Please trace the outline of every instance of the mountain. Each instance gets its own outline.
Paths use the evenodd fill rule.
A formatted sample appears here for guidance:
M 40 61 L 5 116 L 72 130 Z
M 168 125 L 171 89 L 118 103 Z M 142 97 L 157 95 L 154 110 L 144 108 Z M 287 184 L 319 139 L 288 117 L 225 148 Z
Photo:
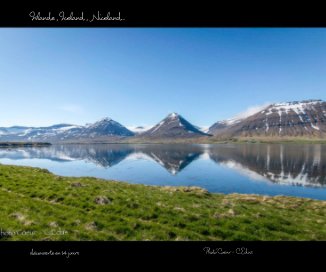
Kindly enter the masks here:
M 78 136 L 76 137 L 81 137 L 92 138 L 102 136 L 132 136 L 135 134 L 129 130 L 125 127 L 119 123 L 115 121 L 110 118 L 107 117 L 103 119 L 94 123 L 95 124 L 90 124 L 82 128 Z
M 64 131 L 60 134 L 56 135 L 56 137 L 49 140 L 60 141 L 64 141 L 85 140 L 90 139 L 92 140 L 116 137 L 123 137 L 132 136 L 135 134 L 129 130 L 125 127 L 119 123 L 115 121 L 110 118 L 106 117 L 92 124 L 88 124 L 84 126 L 75 126 L 68 130 Z
M 2 133 L 0 134 L 5 134 L 5 135 L 9 134 L 13 134 L 24 133 L 26 130 L 32 128 L 30 127 L 17 126 L 14 126 L 10 127 L 1 127 L 0 130 Z
M 276 136 L 296 136 L 314 136 L 321 137 L 326 135 L 326 102 L 319 100 L 305 100 L 299 102 L 297 101 L 293 102 L 277 103 L 269 105 L 255 113 L 247 117 L 242 118 L 240 117 L 217 122 L 210 127 L 208 133 L 221 137 L 236 137 L 267 136 L 275 137 Z
M 0 131 L 4 131 L 0 135 L 0 141 L 36 141 L 41 141 L 53 138 L 67 130 L 77 127 L 70 124 L 58 124 L 53 126 L 45 127 L 34 127 L 14 126 L 6 128 L 0 128 Z
M 198 128 L 190 123 L 186 120 L 180 115 L 176 113 L 171 113 L 164 119 L 159 123 L 147 131 L 141 134 L 142 137 L 157 138 L 190 137 L 194 137 L 203 136 L 207 135 Z
M 93 124 L 89 124 L 85 126 L 81 126 L 68 124 L 59 124 L 47 127 L 18 127 L 18 126 L 6 128 L 0 128 L 0 141 L 47 141 L 51 142 L 66 141 L 70 141 L 82 139 L 93 139 L 109 137 L 119 137 L 132 136 L 135 134 L 119 123 L 109 118 L 105 118 Z

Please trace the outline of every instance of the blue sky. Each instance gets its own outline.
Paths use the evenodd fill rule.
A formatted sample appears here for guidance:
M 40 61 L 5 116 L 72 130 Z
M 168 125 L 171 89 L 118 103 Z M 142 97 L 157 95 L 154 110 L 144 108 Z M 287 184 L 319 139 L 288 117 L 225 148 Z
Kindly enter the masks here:
M 43 126 L 59 123 L 83 124 L 93 122 L 106 116 L 110 117 L 126 126 L 155 124 L 171 112 L 178 112 L 191 122 L 199 126 L 210 125 L 219 120 L 229 118 L 253 106 L 263 105 L 267 102 L 277 102 L 310 99 L 326 99 L 326 29 L 321 28 L 129 28 L 3 28 L 0 31 L 0 89 L 1 99 L 0 126 L 23 125 Z

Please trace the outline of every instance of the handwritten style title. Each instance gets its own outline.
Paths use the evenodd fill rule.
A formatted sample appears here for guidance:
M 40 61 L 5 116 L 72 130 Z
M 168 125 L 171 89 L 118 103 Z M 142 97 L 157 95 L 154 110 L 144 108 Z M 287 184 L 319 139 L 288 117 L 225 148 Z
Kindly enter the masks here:
M 102 13 L 99 11 L 88 16 L 83 12 L 81 12 L 77 14 L 73 12 L 74 11 L 70 12 L 61 11 L 56 14 L 55 14 L 50 11 L 46 14 L 41 14 L 41 12 L 38 12 L 32 11 L 28 14 L 32 21 L 77 21 L 88 22 L 92 23 L 94 21 L 122 21 L 126 20 L 122 17 L 120 12 L 114 13 L 109 12 L 105 13 Z

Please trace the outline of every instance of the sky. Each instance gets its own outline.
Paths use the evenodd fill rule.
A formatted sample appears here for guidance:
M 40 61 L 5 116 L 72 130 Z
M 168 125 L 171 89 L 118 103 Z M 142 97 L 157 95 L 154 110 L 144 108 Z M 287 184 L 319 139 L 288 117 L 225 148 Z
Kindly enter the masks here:
M 193 124 L 200 126 L 210 126 L 216 121 L 230 118 L 243 112 L 268 103 L 312 99 L 326 100 L 326 28 L 0 28 L 0 126 L 24 125 L 33 126 L 45 126 L 61 123 L 68 123 L 81 125 L 94 122 L 104 117 L 110 117 L 126 126 L 154 125 L 171 112 L 177 112 Z

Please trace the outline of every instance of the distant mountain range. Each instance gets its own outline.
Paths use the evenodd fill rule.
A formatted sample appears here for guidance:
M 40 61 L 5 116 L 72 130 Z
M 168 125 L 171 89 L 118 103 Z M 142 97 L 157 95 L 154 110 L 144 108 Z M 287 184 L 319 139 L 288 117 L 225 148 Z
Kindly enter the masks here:
M 319 100 L 307 100 L 298 102 L 275 103 L 262 108 L 255 112 L 249 115 L 216 122 L 207 130 L 202 129 L 192 124 L 179 114 L 175 113 L 170 114 L 160 122 L 152 127 L 144 127 L 140 126 L 129 129 L 121 124 L 109 118 L 105 118 L 92 124 L 88 124 L 84 126 L 68 124 L 59 124 L 47 127 L 30 127 L 22 126 L 0 127 L 0 141 L 30 141 L 53 142 L 66 142 L 119 141 L 126 139 L 154 140 L 161 139 L 193 139 L 213 136 L 213 138 L 248 137 L 281 137 L 285 136 L 294 137 L 304 136 L 313 137 L 325 137 L 326 133 L 326 102 Z
M 47 127 L 23 127 L 17 126 L 6 128 L 0 128 L 0 141 L 45 141 L 54 142 L 67 141 L 104 138 L 111 137 L 123 137 L 134 136 L 135 134 L 119 123 L 109 118 L 105 118 L 101 120 L 92 124 L 88 124 L 84 126 L 73 125 L 69 124 L 60 124 Z

